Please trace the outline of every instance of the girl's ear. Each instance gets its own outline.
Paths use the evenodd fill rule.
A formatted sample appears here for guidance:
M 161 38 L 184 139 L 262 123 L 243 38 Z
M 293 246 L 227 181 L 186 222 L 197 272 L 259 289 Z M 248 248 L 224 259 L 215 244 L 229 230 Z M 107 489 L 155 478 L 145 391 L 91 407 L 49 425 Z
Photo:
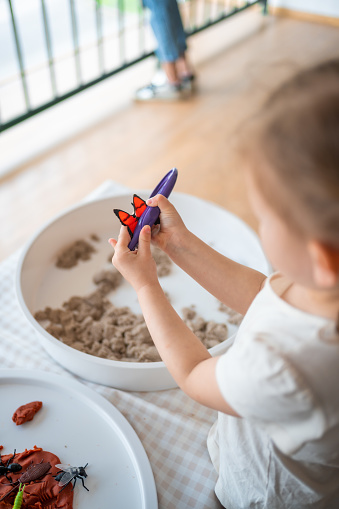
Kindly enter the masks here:
M 311 258 L 313 277 L 317 286 L 325 288 L 329 288 L 335 286 L 339 280 L 339 250 L 314 240 L 308 243 L 308 250 Z

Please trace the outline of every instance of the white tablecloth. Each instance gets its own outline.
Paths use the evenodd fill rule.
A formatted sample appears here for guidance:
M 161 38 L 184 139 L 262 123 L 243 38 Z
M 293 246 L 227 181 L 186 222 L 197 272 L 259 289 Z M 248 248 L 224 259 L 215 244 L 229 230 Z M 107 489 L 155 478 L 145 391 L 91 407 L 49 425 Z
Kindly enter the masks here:
M 217 413 L 198 404 L 190 399 L 179 389 L 145 393 L 135 392 L 126 392 L 81 380 L 79 380 L 105 397 L 125 416 L 138 435 L 145 449 L 151 464 L 156 484 L 160 509 L 208 508 L 216 509 L 221 507 L 214 494 L 216 476 L 207 451 L 206 440 L 210 427 L 216 419 Z M 18 305 L 15 290 L 15 273 L 21 250 L 0 264 L 0 367 L 40 370 L 77 378 L 64 369 L 46 354 L 36 339 L 36 333 L 27 321 Z M 86 200 L 129 192 L 129 188 L 107 181 L 90 195 Z

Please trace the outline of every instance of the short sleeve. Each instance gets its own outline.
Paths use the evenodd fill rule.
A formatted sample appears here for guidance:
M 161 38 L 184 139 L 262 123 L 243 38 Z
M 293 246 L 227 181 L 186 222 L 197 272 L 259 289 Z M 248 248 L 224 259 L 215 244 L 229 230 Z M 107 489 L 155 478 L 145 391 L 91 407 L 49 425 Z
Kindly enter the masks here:
M 226 353 L 218 360 L 216 370 L 216 377 L 222 395 L 235 411 L 244 418 L 249 419 L 261 426 L 267 432 L 278 447 L 286 454 L 290 454 L 298 450 L 306 441 L 317 438 L 322 435 L 325 425 L 325 419 L 314 395 L 301 375 L 294 367 L 292 362 L 280 351 L 275 348 L 267 334 L 257 334 L 250 337 L 243 337 L 241 341 L 236 341 Z

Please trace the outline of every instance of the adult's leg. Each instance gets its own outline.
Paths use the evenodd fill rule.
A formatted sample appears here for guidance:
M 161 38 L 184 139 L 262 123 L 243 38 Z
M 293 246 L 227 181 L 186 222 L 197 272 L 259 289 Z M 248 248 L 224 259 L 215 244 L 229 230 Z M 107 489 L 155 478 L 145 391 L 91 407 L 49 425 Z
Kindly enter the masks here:
M 177 0 L 143 0 L 143 5 L 149 9 L 151 14 L 150 19 L 151 26 L 158 44 L 156 51 L 157 56 L 166 77 L 166 80 L 154 80 L 151 84 L 136 91 L 136 99 L 141 100 L 167 99 L 176 100 L 182 98 L 183 94 L 191 91 L 184 84 L 181 77 L 188 73 L 181 72 L 182 66 L 180 62 L 186 62 L 185 54 L 187 47 L 186 42 L 186 38 L 179 10 Z
M 192 79 L 193 73 L 187 58 L 187 52 L 186 35 L 183 26 L 177 0 L 144 0 L 144 5 L 149 8 L 151 14 L 150 23 L 158 44 L 156 52 L 163 69 L 170 83 L 178 83 L 184 79 Z
M 185 52 L 187 49 L 186 38 L 177 2 L 176 0 L 143 0 L 144 6 L 148 8 L 151 14 L 150 21 L 158 46 L 156 52 L 160 62 L 174 62 L 180 58 Z

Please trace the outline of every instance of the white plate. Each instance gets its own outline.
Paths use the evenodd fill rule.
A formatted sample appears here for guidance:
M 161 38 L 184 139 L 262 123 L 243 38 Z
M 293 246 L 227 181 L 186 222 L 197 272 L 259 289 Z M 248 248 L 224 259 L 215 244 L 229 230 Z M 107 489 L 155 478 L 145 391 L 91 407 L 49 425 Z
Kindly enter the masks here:
M 12 454 L 15 448 L 18 452 L 38 446 L 57 455 L 62 463 L 83 466 L 88 462 L 86 485 L 90 492 L 85 491 L 79 481 L 75 488 L 73 509 L 107 509 L 113 507 L 120 509 L 156 509 L 158 505 L 154 479 L 148 458 L 138 437 L 128 422 L 115 407 L 104 398 L 87 387 L 71 379 L 48 373 L 13 369 L 0 371 L 0 444 L 4 446 L 2 454 Z M 43 407 L 30 422 L 17 427 L 12 420 L 13 413 L 19 406 L 35 400 L 43 401 Z

